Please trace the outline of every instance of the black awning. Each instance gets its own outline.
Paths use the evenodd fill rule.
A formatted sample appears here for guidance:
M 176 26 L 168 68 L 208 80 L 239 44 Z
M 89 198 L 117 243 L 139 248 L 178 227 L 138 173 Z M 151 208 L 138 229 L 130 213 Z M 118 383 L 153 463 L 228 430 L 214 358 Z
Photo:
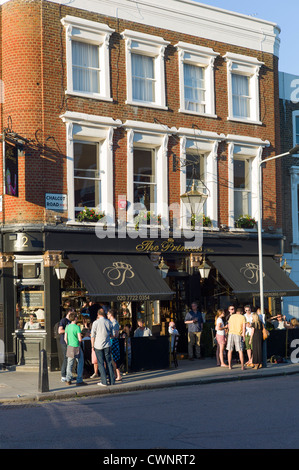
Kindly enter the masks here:
M 220 273 L 230 286 L 235 294 L 249 294 L 253 296 L 259 295 L 259 261 L 258 257 L 233 256 L 209 256 L 209 260 Z M 268 297 L 299 296 L 299 288 L 285 273 L 275 261 L 270 257 L 265 256 L 263 259 L 263 270 L 264 276 L 263 281 L 264 291 L 264 295 Z
M 88 295 L 104 301 L 131 301 L 154 300 L 169 300 L 173 298 L 173 293 L 153 264 L 146 255 L 112 255 L 90 254 L 81 254 L 69 253 L 68 257 L 77 273 L 84 284 L 88 291 Z

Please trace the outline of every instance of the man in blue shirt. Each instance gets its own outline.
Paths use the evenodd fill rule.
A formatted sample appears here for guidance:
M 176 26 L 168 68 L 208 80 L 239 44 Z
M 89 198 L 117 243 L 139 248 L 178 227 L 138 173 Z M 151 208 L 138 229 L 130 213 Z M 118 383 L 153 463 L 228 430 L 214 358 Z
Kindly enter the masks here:
M 193 302 L 191 306 L 190 312 L 186 315 L 185 319 L 185 323 L 188 328 L 188 352 L 189 360 L 194 360 L 193 354 L 194 345 L 195 347 L 196 358 L 200 359 L 201 355 L 200 344 L 200 340 L 203 327 L 203 320 L 202 315 L 200 311 L 198 311 L 198 306 L 196 302 Z

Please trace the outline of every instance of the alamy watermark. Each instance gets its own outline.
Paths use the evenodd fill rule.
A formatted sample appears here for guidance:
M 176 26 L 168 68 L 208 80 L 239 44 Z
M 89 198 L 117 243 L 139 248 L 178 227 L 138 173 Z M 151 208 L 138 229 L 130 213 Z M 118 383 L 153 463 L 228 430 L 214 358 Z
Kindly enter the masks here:
M 203 215 L 183 217 L 181 213 L 181 207 L 179 203 L 175 203 L 170 205 L 164 204 L 159 205 L 160 214 L 158 216 L 155 203 L 150 205 L 150 210 L 141 203 L 132 204 L 121 206 L 120 202 L 125 200 L 123 196 L 119 196 L 118 213 L 118 217 L 116 221 L 115 209 L 113 205 L 107 207 L 107 213 L 96 223 L 95 230 L 96 236 L 101 239 L 108 238 L 115 238 L 124 239 L 128 237 L 132 239 L 140 238 L 145 239 L 151 238 L 184 240 L 184 245 L 185 249 L 198 249 L 202 246 L 203 240 Z M 200 211 L 200 203 L 194 210 L 195 214 Z M 191 215 L 191 207 L 187 207 L 187 212 Z

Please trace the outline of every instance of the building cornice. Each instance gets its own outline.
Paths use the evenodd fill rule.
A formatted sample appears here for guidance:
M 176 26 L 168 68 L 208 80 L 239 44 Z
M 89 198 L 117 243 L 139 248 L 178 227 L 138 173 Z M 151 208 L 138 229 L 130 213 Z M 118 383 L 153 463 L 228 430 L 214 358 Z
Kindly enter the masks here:
M 149 0 L 102 0 L 72 0 L 70 7 L 96 13 L 112 18 L 116 18 L 181 33 L 216 41 L 267 53 L 279 56 L 280 37 L 279 39 L 280 28 L 276 23 L 211 6 L 198 3 L 192 0 Z M 52 3 L 67 5 L 63 0 L 46 0 Z M 0 5 L 7 3 L 12 0 L 0 0 Z

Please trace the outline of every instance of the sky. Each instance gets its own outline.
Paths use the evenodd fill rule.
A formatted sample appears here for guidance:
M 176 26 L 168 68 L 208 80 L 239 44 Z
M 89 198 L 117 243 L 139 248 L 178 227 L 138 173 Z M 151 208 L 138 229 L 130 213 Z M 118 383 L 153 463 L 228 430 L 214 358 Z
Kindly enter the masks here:
M 240 13 L 276 23 L 281 29 L 280 37 L 279 70 L 290 74 L 299 75 L 299 50 L 298 29 L 299 7 L 299 0 L 252 0 L 248 1 L 240 0 L 200 0 L 199 3 L 205 4 Z

